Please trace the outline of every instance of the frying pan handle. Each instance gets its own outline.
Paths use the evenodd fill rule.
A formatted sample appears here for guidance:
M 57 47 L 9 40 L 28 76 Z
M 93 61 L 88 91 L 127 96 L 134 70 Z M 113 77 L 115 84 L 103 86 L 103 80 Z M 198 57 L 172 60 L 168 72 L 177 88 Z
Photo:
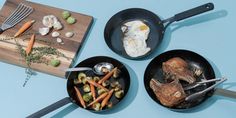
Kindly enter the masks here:
M 197 7 L 183 12 L 175 15 L 174 18 L 175 21 L 178 21 L 189 18 L 190 17 L 203 13 L 214 9 L 214 4 L 212 3 L 208 3 Z
M 215 93 L 217 95 L 228 97 L 236 99 L 236 92 L 235 91 L 225 90 L 227 89 L 216 88 Z
M 34 113 L 26 117 L 27 118 L 39 118 L 57 109 L 69 103 L 71 103 L 71 101 L 70 97 L 65 97 L 67 98 L 64 98 L 46 107 L 37 112 Z

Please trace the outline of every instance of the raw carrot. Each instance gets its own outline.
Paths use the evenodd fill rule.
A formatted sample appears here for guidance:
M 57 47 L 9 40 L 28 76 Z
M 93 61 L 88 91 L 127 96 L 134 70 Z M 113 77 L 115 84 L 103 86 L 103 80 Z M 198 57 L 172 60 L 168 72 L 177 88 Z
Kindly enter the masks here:
M 88 107 L 94 104 L 95 103 L 100 101 L 108 95 L 108 93 L 106 92 L 101 95 L 96 99 L 89 104 L 88 103 Z
M 97 99 L 96 98 L 96 95 L 95 88 L 93 84 L 90 84 L 91 94 L 92 92 L 93 100 Z
M 14 37 L 15 38 L 22 34 L 24 32 L 30 27 L 32 26 L 32 25 L 35 21 L 36 20 L 33 20 L 29 21 L 24 24 L 23 25 L 15 34 Z
M 108 89 L 97 83 L 92 80 L 86 80 L 91 84 L 92 84 L 97 87 L 103 89 L 107 91 L 110 91 Z
M 84 109 L 85 107 L 86 109 L 86 106 L 81 94 L 79 90 L 79 89 L 74 86 L 75 92 L 76 90 L 77 98 L 78 98 L 80 102 Z
M 111 97 L 114 91 L 113 89 L 111 90 L 110 90 L 108 94 L 103 100 L 101 104 L 101 109 L 105 106 Z
M 100 84 L 104 81 L 110 78 L 115 71 L 116 71 L 117 67 L 115 68 L 107 74 L 100 80 L 99 80 L 98 84 Z
M 26 49 L 26 53 L 27 55 L 31 52 L 35 39 L 35 35 L 34 33 L 31 37 L 30 41 L 29 41 Z

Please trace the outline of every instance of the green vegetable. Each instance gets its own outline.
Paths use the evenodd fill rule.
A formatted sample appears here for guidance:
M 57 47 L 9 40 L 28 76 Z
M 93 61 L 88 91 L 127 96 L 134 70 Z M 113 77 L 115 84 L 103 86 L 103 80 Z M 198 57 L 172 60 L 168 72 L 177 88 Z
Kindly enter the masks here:
M 92 107 L 95 111 L 99 111 L 101 106 L 101 104 L 99 103 L 94 103 L 92 106 Z
M 118 91 L 122 89 L 122 88 L 120 84 L 118 85 L 114 88 L 114 91 Z
M 97 93 L 98 91 L 98 95 L 100 95 L 106 92 L 106 90 L 102 89 L 98 89 Z
M 73 17 L 68 17 L 67 19 L 67 23 L 70 24 L 74 24 L 76 21 L 77 20 Z
M 86 78 L 86 74 L 82 72 L 78 74 L 78 78 L 74 79 L 74 84 L 80 84 L 84 82 L 82 81 Z
M 106 80 L 102 82 L 102 86 L 106 87 L 109 86 L 110 82 L 107 80 Z
M 83 95 L 83 100 L 86 102 L 88 102 L 92 100 L 92 93 L 90 92 L 91 93 L 87 93 Z
M 112 88 L 114 88 L 118 85 L 120 85 L 118 81 L 114 81 L 110 84 Z
M 85 84 L 83 87 L 83 91 L 86 92 L 90 92 L 90 85 L 89 84 Z
M 115 92 L 115 97 L 119 99 L 123 97 L 124 95 L 124 91 L 122 90 L 118 90 L 120 91 Z
M 50 62 L 50 66 L 51 65 L 54 67 L 56 67 L 60 65 L 60 60 L 56 59 L 52 59 Z
M 113 78 L 117 78 L 120 74 L 121 71 L 118 69 L 117 68 L 115 72 L 114 70 L 113 77 Z
M 98 76 L 94 76 L 96 77 L 93 77 L 93 80 L 97 83 L 100 79 Z
M 68 11 L 63 11 L 62 14 L 62 18 L 65 19 L 66 19 L 71 16 L 70 12 Z

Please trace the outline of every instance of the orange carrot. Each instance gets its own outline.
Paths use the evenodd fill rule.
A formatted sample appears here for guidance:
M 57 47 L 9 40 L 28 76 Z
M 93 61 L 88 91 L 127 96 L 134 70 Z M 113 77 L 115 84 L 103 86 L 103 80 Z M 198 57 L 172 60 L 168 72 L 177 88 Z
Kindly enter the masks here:
M 110 90 L 108 94 L 103 100 L 101 104 L 101 109 L 106 105 L 112 95 L 114 91 L 113 89 L 111 90 Z
M 74 86 L 74 88 L 76 92 L 78 98 L 80 102 L 84 109 L 85 107 L 86 109 L 86 106 L 81 94 L 79 90 L 79 89 Z
M 100 101 L 108 95 L 108 93 L 106 92 L 101 95 L 96 99 L 89 104 L 88 103 L 88 107 L 94 104 L 95 103 Z
M 93 100 L 97 99 L 96 98 L 96 95 L 95 88 L 93 84 L 90 84 L 91 94 L 92 92 Z
M 14 37 L 15 38 L 22 34 L 24 32 L 30 27 L 32 26 L 32 25 L 35 21 L 36 20 L 33 20 L 29 21 L 24 24 L 23 25 L 15 34 Z
M 35 35 L 34 33 L 31 37 L 30 42 L 29 40 L 28 45 L 26 49 L 26 53 L 27 55 L 31 52 L 35 39 Z
M 87 80 L 89 83 L 99 88 L 103 89 L 107 91 L 110 91 L 108 89 L 99 84 L 98 84 L 92 80 Z
M 100 84 L 104 81 L 110 78 L 115 71 L 116 71 L 117 67 L 115 68 L 107 74 L 100 80 L 99 80 L 98 84 Z

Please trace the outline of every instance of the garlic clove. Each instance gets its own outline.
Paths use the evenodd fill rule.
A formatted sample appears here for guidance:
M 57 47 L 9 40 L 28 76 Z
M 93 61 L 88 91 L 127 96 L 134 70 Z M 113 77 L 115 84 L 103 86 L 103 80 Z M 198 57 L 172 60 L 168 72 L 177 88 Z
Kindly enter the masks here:
M 42 27 L 44 28 L 39 28 L 39 33 L 43 36 L 47 35 L 49 32 L 50 28 L 46 27 Z
M 50 28 L 54 26 L 53 25 L 57 22 L 58 22 L 58 18 L 57 20 L 56 16 L 52 15 L 48 15 L 43 17 L 43 22 L 42 20 L 43 25 Z
M 62 43 L 63 42 L 61 38 L 58 38 L 56 39 L 58 43 Z
M 68 32 L 64 35 L 68 38 L 70 38 L 75 34 L 72 32 Z
M 56 30 L 61 30 L 63 28 L 62 24 L 58 21 L 54 23 L 53 26 L 55 29 Z
M 54 38 L 59 36 L 60 34 L 61 33 L 54 31 L 51 35 L 53 36 L 51 37 L 55 37 Z

